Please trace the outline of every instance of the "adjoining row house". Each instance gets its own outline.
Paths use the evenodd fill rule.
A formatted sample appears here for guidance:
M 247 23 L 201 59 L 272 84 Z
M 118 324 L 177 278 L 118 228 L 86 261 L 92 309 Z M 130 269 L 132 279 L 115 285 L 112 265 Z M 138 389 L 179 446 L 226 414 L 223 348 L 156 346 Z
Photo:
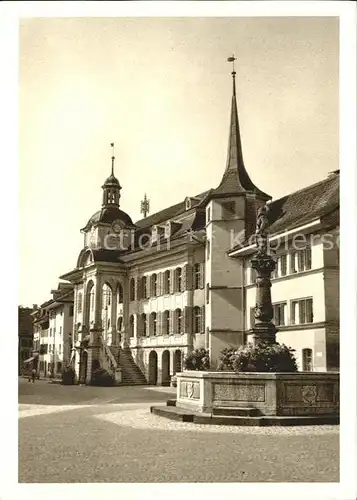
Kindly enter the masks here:
M 61 377 L 63 366 L 69 363 L 71 354 L 72 346 L 73 310 L 73 286 L 68 283 L 59 283 L 57 289 L 51 291 L 53 298 L 38 306 L 35 307 L 32 314 L 34 329 L 34 351 L 39 353 L 38 372 L 41 377 L 53 376 Z
M 32 314 L 33 309 L 29 307 L 25 307 L 19 306 L 18 309 L 18 374 L 20 375 L 25 369 L 25 362 L 32 357 L 33 345 L 33 326 L 31 312 Z
M 101 366 L 114 373 L 120 368 L 127 383 L 169 384 L 171 376 L 182 369 L 183 356 L 195 348 L 209 348 L 213 368 L 217 365 L 220 352 L 225 346 L 239 346 L 249 341 L 254 320 L 252 312 L 255 304 L 254 278 L 248 262 L 254 251 L 253 239 L 257 210 L 264 204 L 269 204 L 271 243 L 276 242 L 277 267 L 273 279 L 274 318 L 279 330 L 277 339 L 296 349 L 299 370 L 322 370 L 339 369 L 339 259 L 338 254 L 339 218 L 339 170 L 318 183 L 274 201 L 252 182 L 244 165 L 240 135 L 236 98 L 235 75 L 233 71 L 233 89 L 227 161 L 219 187 L 201 193 L 187 196 L 183 201 L 134 223 L 129 215 L 120 209 L 121 186 L 114 174 L 114 156 L 111 174 L 104 183 L 102 207 L 91 217 L 83 228 L 84 244 L 75 267 L 59 278 L 72 284 L 74 292 L 73 341 L 74 350 L 70 361 L 74 363 L 79 381 L 90 383 L 93 368 Z M 305 247 L 295 248 L 296 235 L 301 239 L 306 236 Z

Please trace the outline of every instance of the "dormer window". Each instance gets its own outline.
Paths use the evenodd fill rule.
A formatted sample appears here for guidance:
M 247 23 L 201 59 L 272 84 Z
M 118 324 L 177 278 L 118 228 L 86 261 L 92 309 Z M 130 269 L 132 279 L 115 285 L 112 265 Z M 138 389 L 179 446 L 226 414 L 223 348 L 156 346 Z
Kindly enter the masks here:
M 157 226 L 153 226 L 152 229 L 152 242 L 156 242 L 158 238 L 158 230 Z
M 171 234 L 171 224 L 169 221 L 165 226 L 165 238 L 170 238 Z
M 154 242 L 155 242 L 159 240 L 161 235 L 164 234 L 165 230 L 163 226 L 153 226 L 152 229 L 151 241 Z
M 191 199 L 188 196 L 185 201 L 185 206 L 186 210 L 187 210 L 191 209 L 192 205 Z

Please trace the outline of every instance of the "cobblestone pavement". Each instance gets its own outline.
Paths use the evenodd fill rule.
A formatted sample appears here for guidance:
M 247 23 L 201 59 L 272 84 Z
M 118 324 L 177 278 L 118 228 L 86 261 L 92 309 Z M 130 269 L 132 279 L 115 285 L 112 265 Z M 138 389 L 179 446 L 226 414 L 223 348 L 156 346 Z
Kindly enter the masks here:
M 296 428 L 250 428 L 209 426 L 169 421 L 149 413 L 149 406 L 172 397 L 172 390 L 137 387 L 108 388 L 52 386 L 42 381 L 28 386 L 20 383 L 19 398 L 19 482 L 25 483 L 148 482 L 339 482 L 339 430 L 337 426 L 327 426 Z

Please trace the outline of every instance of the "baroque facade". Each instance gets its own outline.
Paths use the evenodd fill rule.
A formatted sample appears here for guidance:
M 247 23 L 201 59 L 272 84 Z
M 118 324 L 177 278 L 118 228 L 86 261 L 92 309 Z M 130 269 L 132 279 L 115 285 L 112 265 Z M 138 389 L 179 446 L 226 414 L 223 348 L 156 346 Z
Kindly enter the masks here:
M 111 174 L 103 184 L 102 207 L 91 217 L 83 228 L 84 243 L 75 268 L 60 277 L 73 285 L 74 300 L 73 323 L 73 348 L 70 360 L 75 366 L 78 379 L 83 383 L 90 383 L 93 369 L 100 366 L 114 372 L 121 370 L 126 383 L 169 384 L 171 376 L 182 369 L 183 356 L 195 348 L 209 348 L 213 368 L 217 364 L 221 349 L 228 346 L 239 346 L 250 340 L 249 330 L 253 325 L 251 313 L 255 298 L 249 259 L 255 247 L 249 241 L 255 230 L 257 210 L 268 203 L 270 210 L 272 240 L 285 234 L 288 247 L 285 253 L 279 247 L 276 252 L 278 264 L 272 292 L 276 320 L 280 332 L 277 338 L 297 349 L 299 368 L 323 370 L 337 368 L 336 347 L 338 343 L 338 251 L 325 249 L 320 241 L 325 230 L 338 237 L 339 175 L 337 171 L 325 181 L 273 202 L 270 196 L 255 186 L 247 172 L 243 159 L 236 99 L 235 76 L 234 71 L 227 161 L 219 187 L 187 197 L 181 202 L 136 222 L 120 208 L 121 186 L 114 174 L 114 156 Z M 300 232 L 321 235 L 301 253 L 294 254 L 291 237 Z

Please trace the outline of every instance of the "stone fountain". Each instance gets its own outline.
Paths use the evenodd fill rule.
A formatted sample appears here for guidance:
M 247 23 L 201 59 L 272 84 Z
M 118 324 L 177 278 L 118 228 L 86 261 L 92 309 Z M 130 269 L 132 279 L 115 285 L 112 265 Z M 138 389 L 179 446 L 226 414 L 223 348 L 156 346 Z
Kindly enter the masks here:
M 177 399 L 167 401 L 167 405 L 151 407 L 151 412 L 164 417 L 188 422 L 221 425 L 296 425 L 339 424 L 339 372 L 295 372 L 291 373 L 255 372 L 195 371 L 185 371 L 177 374 Z M 268 206 L 263 206 L 258 211 L 255 237 L 257 250 L 250 264 L 256 271 L 256 299 L 255 316 L 256 322 L 251 332 L 254 344 L 265 343 L 276 343 L 276 326 L 272 323 L 273 311 L 271 296 L 271 274 L 275 268 L 275 262 L 268 252 Z

